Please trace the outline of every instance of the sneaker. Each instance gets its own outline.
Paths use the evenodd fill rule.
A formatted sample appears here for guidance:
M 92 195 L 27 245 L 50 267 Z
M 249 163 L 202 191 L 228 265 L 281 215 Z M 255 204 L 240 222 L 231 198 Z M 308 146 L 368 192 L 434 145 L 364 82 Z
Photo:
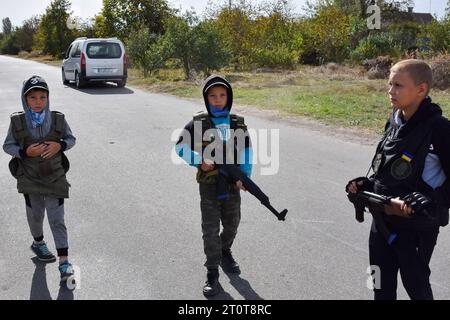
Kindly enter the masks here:
M 203 293 L 205 297 L 211 297 L 218 294 L 220 290 L 219 285 L 218 279 L 219 277 L 219 273 L 217 269 L 212 269 L 207 271 L 207 280 L 203 288 Z
M 50 252 L 45 242 L 43 242 L 39 244 L 37 244 L 33 242 L 33 243 L 30 248 L 36 255 L 40 261 L 47 262 L 52 262 L 56 261 L 56 257 Z
M 222 261 L 221 265 L 224 270 L 231 273 L 240 274 L 241 272 L 239 265 L 235 260 L 232 255 L 231 250 L 223 250 L 222 253 Z
M 65 281 L 70 277 L 74 275 L 74 273 L 72 265 L 69 261 L 66 261 L 58 265 L 60 266 L 58 267 L 61 275 L 61 281 Z

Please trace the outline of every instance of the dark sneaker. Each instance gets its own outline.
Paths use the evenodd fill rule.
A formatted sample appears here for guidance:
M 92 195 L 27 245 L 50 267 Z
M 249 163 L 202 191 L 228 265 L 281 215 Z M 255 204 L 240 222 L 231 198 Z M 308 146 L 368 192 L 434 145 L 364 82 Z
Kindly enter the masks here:
M 65 281 L 70 277 L 74 275 L 74 274 L 73 268 L 69 261 L 66 261 L 58 265 L 60 266 L 58 267 L 61 275 L 61 281 Z
M 207 275 L 207 280 L 203 288 L 203 293 L 205 297 L 211 297 L 218 294 L 220 290 L 219 285 L 218 279 L 219 277 L 219 273 L 217 269 L 212 269 L 214 270 L 208 270 Z
M 40 261 L 47 262 L 52 262 L 56 261 L 56 257 L 50 252 L 45 242 L 44 242 L 40 244 L 35 244 L 34 241 L 30 248 L 36 255 Z
M 221 265 L 224 270 L 224 271 L 232 273 L 240 274 L 241 272 L 239 265 L 235 260 L 232 255 L 231 250 L 223 250 L 222 253 L 222 261 Z

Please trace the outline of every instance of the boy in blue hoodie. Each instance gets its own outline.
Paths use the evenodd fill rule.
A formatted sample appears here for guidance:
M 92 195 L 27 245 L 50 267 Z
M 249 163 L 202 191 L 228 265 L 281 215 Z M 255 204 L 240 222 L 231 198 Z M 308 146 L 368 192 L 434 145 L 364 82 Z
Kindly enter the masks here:
M 233 273 L 240 273 L 240 269 L 231 252 L 231 247 L 235 238 L 240 221 L 241 214 L 240 207 L 241 202 L 240 190 L 245 190 L 240 180 L 232 184 L 224 178 L 219 171 L 220 165 L 224 163 L 237 165 L 250 178 L 252 167 L 251 161 L 252 157 L 251 141 L 243 117 L 230 113 L 233 99 L 232 87 L 228 81 L 222 77 L 213 74 L 204 81 L 203 94 L 207 112 L 199 112 L 187 125 L 176 146 L 177 154 L 190 165 L 197 168 L 197 180 L 201 199 L 202 227 L 204 250 L 206 256 L 207 280 L 203 288 L 203 294 L 208 297 L 216 295 L 220 291 L 218 266 L 222 265 L 223 270 Z M 224 229 L 220 233 L 220 225 L 221 221 Z
M 43 77 L 33 76 L 24 82 L 21 95 L 23 111 L 11 114 L 11 123 L 3 147 L 4 151 L 13 157 L 9 165 L 11 173 L 17 180 L 18 192 L 24 194 L 28 223 L 34 240 L 30 248 L 42 262 L 53 262 L 57 259 L 49 250 L 44 240 L 43 223 L 45 211 L 47 211 L 47 216 L 56 246 L 57 254 L 59 258 L 59 271 L 63 282 L 73 275 L 73 269 L 68 259 L 68 246 L 67 231 L 64 220 L 64 199 L 68 197 L 69 184 L 66 178 L 66 173 L 69 168 L 69 163 L 63 152 L 75 146 L 75 139 L 63 114 L 49 109 L 49 88 Z

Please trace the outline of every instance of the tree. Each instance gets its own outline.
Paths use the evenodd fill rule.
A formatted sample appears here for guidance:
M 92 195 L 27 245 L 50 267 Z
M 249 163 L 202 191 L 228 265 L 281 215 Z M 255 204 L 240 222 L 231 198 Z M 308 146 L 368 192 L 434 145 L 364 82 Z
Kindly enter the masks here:
M 450 0 L 448 0 L 447 3 L 445 11 L 446 12 L 445 19 L 446 19 L 450 20 Z
M 252 25 L 252 18 L 254 18 L 255 12 L 254 8 L 244 3 L 244 5 L 230 8 L 226 7 L 222 9 L 219 12 L 216 18 L 217 27 L 222 31 L 222 42 L 225 47 L 232 55 L 231 63 L 237 68 L 251 64 L 251 54 L 253 50 L 252 47 L 250 30 Z
M 168 58 L 174 58 L 180 61 L 184 70 L 186 80 L 192 78 L 192 70 L 202 72 L 206 75 L 210 74 L 212 70 L 218 70 L 229 63 L 230 54 L 223 45 L 221 41 L 224 32 L 218 28 L 217 24 L 212 20 L 207 20 L 200 22 L 195 13 L 187 11 L 183 16 L 170 18 L 167 25 L 166 33 L 163 38 L 165 50 Z
M 304 63 L 319 64 L 329 61 L 341 62 L 348 57 L 350 52 L 349 48 L 351 43 L 351 32 L 350 17 L 336 6 L 332 5 L 324 5 L 319 8 L 315 16 L 309 19 L 302 21 L 301 26 L 301 31 L 305 46 L 302 58 Z
M 159 34 L 163 34 L 165 30 L 165 21 L 174 14 L 170 8 L 166 0 L 103 0 L 103 6 L 102 15 L 104 18 L 105 29 L 109 36 L 117 36 L 124 39 L 128 36 L 129 33 L 141 26 L 148 28 L 150 33 Z
M 39 17 L 35 15 L 28 19 L 23 22 L 23 25 L 16 30 L 16 43 L 20 50 L 31 51 L 33 46 L 33 36 L 37 33 L 39 26 L 40 21 Z
M 5 17 L 7 18 L 2 19 L 2 26 L 3 34 L 6 35 L 10 35 L 12 32 L 12 24 L 9 18 L 10 17 Z
M 185 75 L 185 79 L 191 79 L 191 72 L 193 52 L 194 34 L 191 27 L 188 23 L 187 17 L 173 17 L 168 20 L 166 32 L 164 38 L 165 43 L 167 52 L 169 57 L 179 59 L 182 63 Z
M 17 45 L 17 39 L 16 34 L 15 32 L 11 32 L 11 33 L 5 36 L 0 44 L 0 52 L 4 54 L 8 54 L 15 55 L 19 53 L 20 49 Z
M 428 42 L 423 45 L 430 48 L 434 54 L 438 54 L 448 52 L 450 48 L 450 20 L 446 19 L 441 21 L 434 21 L 430 24 L 426 26 L 425 30 L 423 31 L 422 36 L 423 41 Z
M 152 73 L 163 66 L 166 56 L 164 49 L 162 37 L 158 35 L 150 33 L 149 28 L 143 27 L 137 29 L 132 32 L 129 37 L 127 50 L 131 60 L 134 65 L 143 70 L 145 79 L 149 73 Z
M 75 32 L 67 27 L 67 21 L 69 17 L 70 3 L 68 0 L 53 0 L 47 8 L 45 13 L 41 19 L 38 32 L 35 37 L 36 47 L 43 50 L 43 52 L 53 55 L 55 57 L 60 57 L 61 53 L 64 52 L 75 37 Z
M 254 64 L 263 67 L 272 67 L 293 68 L 298 63 L 303 50 L 303 39 L 298 29 L 298 25 L 291 19 L 287 16 L 283 16 L 282 12 L 275 10 L 268 16 L 261 16 L 256 19 L 252 25 L 250 32 L 251 46 L 253 50 L 251 57 Z
M 209 76 L 213 70 L 217 70 L 227 65 L 229 62 L 231 55 L 224 47 L 220 40 L 222 33 L 221 31 L 213 21 L 203 21 L 194 27 L 193 32 L 193 40 L 194 38 L 193 46 L 192 65 L 193 69 L 202 72 L 205 76 Z

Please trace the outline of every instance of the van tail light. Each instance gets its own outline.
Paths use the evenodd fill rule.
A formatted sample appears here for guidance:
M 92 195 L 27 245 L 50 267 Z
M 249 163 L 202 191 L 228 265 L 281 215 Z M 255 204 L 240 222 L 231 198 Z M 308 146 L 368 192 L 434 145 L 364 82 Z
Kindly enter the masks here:
M 86 70 L 86 58 L 84 53 L 82 53 L 81 58 L 81 70 L 85 70 L 84 71 Z
M 127 54 L 124 54 L 123 59 L 123 66 L 125 72 L 128 68 L 129 63 Z

